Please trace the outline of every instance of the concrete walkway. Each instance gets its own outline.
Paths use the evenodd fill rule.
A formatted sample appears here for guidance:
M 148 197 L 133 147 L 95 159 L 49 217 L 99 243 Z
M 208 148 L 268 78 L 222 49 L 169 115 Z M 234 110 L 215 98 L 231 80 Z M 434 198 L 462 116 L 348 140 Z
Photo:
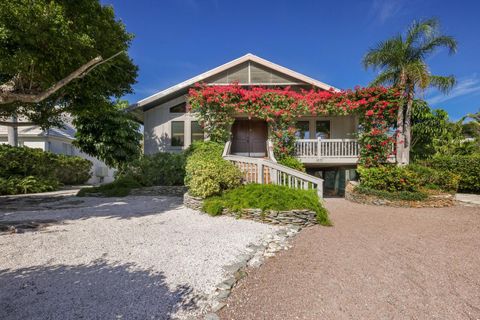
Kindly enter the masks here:
M 480 207 L 480 195 L 478 194 L 465 194 L 457 193 L 455 196 L 455 200 L 456 200 L 462 203 L 474 205 L 479 205 Z
M 219 312 L 220 319 L 270 319 L 446 319 L 480 319 L 480 207 L 425 208 L 419 209 L 395 208 L 354 204 L 343 199 L 327 199 L 326 204 L 331 214 L 334 227 L 314 227 L 303 230 L 293 241 L 293 248 L 270 259 L 259 269 L 250 271 L 232 292 L 227 306 Z

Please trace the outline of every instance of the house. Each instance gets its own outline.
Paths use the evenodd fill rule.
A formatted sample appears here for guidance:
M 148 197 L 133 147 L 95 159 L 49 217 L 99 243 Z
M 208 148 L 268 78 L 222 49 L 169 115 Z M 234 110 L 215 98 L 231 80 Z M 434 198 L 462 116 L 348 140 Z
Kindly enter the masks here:
M 251 54 L 248 54 L 145 98 L 130 106 L 129 110 L 135 113 L 144 125 L 144 154 L 152 154 L 158 152 L 176 152 L 186 149 L 193 141 L 205 139 L 202 129 L 194 114 L 187 112 L 188 90 L 197 83 L 204 83 L 208 85 L 227 85 L 237 81 L 240 86 L 289 87 L 296 89 L 339 90 L 332 86 Z M 306 115 L 297 122 L 296 156 L 304 163 L 308 173 L 324 179 L 324 189 L 327 194 L 341 194 L 347 180 L 353 177 L 359 156 L 359 148 L 355 138 L 358 126 L 358 117 L 353 115 L 325 117 Z M 231 139 L 227 154 L 257 158 L 269 157 L 267 144 L 269 133 L 268 124 L 263 120 L 249 119 L 239 114 L 231 129 Z
M 114 180 L 114 170 L 110 168 L 102 161 L 94 157 L 92 157 L 82 152 L 72 144 L 76 131 L 73 125 L 67 122 L 64 128 L 52 128 L 44 130 L 37 126 L 18 126 L 18 145 L 32 148 L 36 148 L 58 154 L 62 154 L 72 156 L 78 156 L 92 162 L 92 175 L 88 182 L 90 184 L 95 184 L 111 182 Z M 8 144 L 8 127 L 4 126 L 0 126 L 0 144 Z

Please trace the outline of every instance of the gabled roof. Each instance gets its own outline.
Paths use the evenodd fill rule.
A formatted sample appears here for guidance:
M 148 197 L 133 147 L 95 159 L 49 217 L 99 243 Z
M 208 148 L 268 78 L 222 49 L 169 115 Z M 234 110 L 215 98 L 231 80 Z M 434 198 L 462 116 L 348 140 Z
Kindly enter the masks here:
M 130 111 L 137 111 L 140 107 L 144 110 L 161 103 L 167 99 L 174 97 L 180 92 L 184 91 L 196 83 L 201 82 L 218 74 L 246 62 L 250 61 L 280 73 L 296 79 L 305 84 L 313 86 L 324 90 L 328 90 L 332 89 L 338 91 L 339 89 L 284 67 L 249 53 L 248 54 L 217 67 L 164 90 L 152 95 L 133 104 L 127 109 Z

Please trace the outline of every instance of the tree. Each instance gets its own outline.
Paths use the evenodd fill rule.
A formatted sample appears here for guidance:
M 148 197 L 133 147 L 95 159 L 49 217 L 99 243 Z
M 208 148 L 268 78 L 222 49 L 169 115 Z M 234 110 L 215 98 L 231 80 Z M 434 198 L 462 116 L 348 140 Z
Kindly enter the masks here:
M 380 43 L 374 48 L 370 49 L 362 60 L 365 68 L 372 67 L 381 71 L 371 85 L 375 86 L 381 84 L 393 85 L 399 87 L 404 97 L 404 103 L 400 105 L 397 115 L 397 155 L 397 162 L 401 165 L 408 164 L 411 145 L 411 123 L 412 107 L 417 89 L 424 90 L 433 86 L 446 94 L 454 85 L 456 79 L 452 76 L 437 76 L 431 74 L 425 59 L 437 50 L 443 47 L 448 48 L 450 55 L 456 52 L 457 44 L 454 38 L 440 33 L 439 23 L 436 18 L 412 23 L 404 36 L 400 34 L 390 39 Z
M 137 75 L 137 68 L 126 53 L 133 37 L 126 29 L 123 23 L 115 19 L 113 8 L 101 5 L 98 0 L 17 0 L 0 2 L 0 120 L 2 125 L 17 126 L 21 123 L 10 123 L 4 120 L 18 118 L 28 125 L 38 125 L 44 128 L 62 125 L 62 115 L 69 114 L 77 125 L 89 121 L 84 115 L 88 114 L 94 119 L 98 116 L 104 117 L 103 113 L 113 116 L 121 115 L 115 106 L 114 99 L 132 91 L 132 86 Z M 134 126 L 127 126 L 132 130 Z
M 104 161 L 108 166 L 119 168 L 123 165 L 137 159 L 141 153 L 141 143 L 142 135 L 139 131 L 139 124 L 132 118 L 132 114 L 125 112 L 125 108 L 129 105 L 127 101 L 118 101 L 113 110 L 110 106 L 110 102 L 106 101 L 103 105 L 96 105 L 101 110 L 87 110 L 80 114 L 73 122 L 77 130 L 75 138 L 74 145 L 89 155 L 98 157 Z

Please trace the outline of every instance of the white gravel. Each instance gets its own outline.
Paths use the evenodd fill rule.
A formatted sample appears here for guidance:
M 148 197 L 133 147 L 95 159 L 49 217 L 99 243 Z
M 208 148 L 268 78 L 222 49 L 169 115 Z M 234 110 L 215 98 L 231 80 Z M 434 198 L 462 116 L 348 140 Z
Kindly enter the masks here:
M 109 198 L 83 198 L 81 203 L 75 198 L 71 198 L 62 205 L 63 209 L 32 211 L 0 211 L 0 220 L 53 219 L 60 221 L 39 231 L 0 235 L 0 319 L 168 319 L 195 314 L 196 310 L 189 300 L 192 296 L 209 294 L 225 276 L 222 266 L 232 264 L 238 257 L 246 252 L 246 246 L 251 243 L 257 244 L 279 228 L 273 226 L 227 217 L 213 217 L 182 207 L 180 198 L 166 197 L 128 197 L 119 199 Z

